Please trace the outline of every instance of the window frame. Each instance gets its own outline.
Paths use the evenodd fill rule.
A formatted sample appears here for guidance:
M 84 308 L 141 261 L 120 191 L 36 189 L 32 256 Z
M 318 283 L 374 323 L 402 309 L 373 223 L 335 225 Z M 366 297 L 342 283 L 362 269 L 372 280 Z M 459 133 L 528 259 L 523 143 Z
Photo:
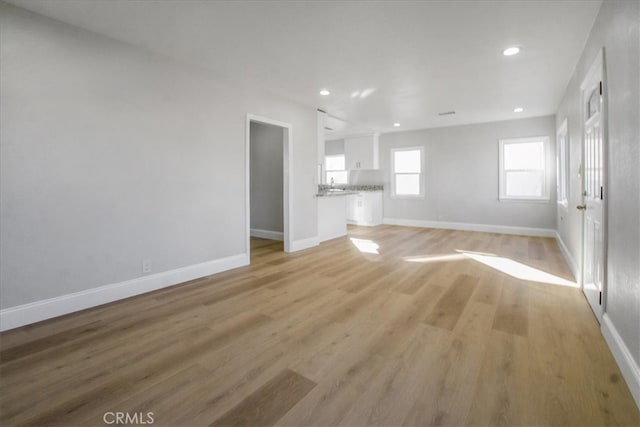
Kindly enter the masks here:
M 325 167 L 324 176 L 326 184 L 330 184 L 330 180 L 329 175 L 330 172 L 345 172 L 345 182 L 337 182 L 336 183 L 334 179 L 334 184 L 339 185 L 347 185 L 349 177 L 348 175 L 348 171 L 346 168 L 346 154 L 328 154 L 330 155 L 325 155 L 324 162 Z M 345 169 L 339 170 L 341 169 L 328 169 L 327 165 L 328 163 L 326 159 L 330 157 L 342 157 Z
M 550 198 L 549 183 L 550 185 L 549 170 L 549 136 L 538 136 L 536 137 L 527 137 L 505 138 L 499 140 L 499 188 L 498 195 L 500 201 L 533 202 L 548 202 Z M 521 171 L 543 171 L 543 194 L 540 196 L 506 196 L 506 172 L 504 166 L 504 146 L 512 144 L 522 144 L 542 141 L 543 147 L 543 165 L 544 169 L 522 169 Z
M 567 118 L 565 118 L 558 130 L 556 136 L 556 143 L 557 147 L 556 154 L 556 160 L 557 174 L 556 178 L 557 182 L 557 203 L 565 209 L 568 209 L 568 204 L 570 188 L 569 181 L 570 177 L 569 172 L 569 143 L 568 122 Z
M 389 171 L 390 169 L 391 191 L 390 197 L 396 199 L 425 199 L 425 184 L 424 180 L 425 172 L 425 165 L 424 146 L 413 146 L 411 147 L 395 147 L 390 149 L 390 164 Z M 420 155 L 420 172 L 418 173 L 419 189 L 419 194 L 397 194 L 396 189 L 396 175 L 415 175 L 415 173 L 402 173 L 404 172 L 396 173 L 395 170 L 395 153 L 403 151 L 419 151 Z

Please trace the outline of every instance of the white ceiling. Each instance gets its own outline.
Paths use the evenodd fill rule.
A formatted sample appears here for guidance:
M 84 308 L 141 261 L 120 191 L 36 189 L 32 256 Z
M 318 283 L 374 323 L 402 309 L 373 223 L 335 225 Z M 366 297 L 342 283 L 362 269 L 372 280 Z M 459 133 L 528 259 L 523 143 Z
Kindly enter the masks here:
M 345 119 L 348 124 L 343 133 L 382 132 L 493 121 L 554 114 L 578 59 L 601 3 L 593 0 L 579 1 L 384 1 L 378 2 L 296 1 L 113 0 L 8 0 L 14 4 L 77 26 L 193 64 L 205 67 L 223 77 L 251 87 L 257 87 Z M 521 54 L 511 57 L 502 56 L 503 49 L 513 45 L 522 46 Z M 321 97 L 318 93 L 321 88 L 330 88 L 331 96 Z M 456 115 L 440 117 L 437 112 L 456 110 Z M 526 110 L 522 113 L 513 113 L 518 105 Z M 402 127 L 394 128 L 393 122 L 400 122 Z

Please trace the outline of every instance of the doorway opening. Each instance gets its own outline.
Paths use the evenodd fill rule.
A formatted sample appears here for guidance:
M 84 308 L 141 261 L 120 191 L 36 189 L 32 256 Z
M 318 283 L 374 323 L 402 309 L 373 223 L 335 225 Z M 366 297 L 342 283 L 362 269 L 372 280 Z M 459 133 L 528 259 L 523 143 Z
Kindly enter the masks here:
M 245 151 L 246 165 L 245 169 L 246 195 L 245 199 L 246 205 L 246 253 L 250 255 L 252 238 L 263 239 L 273 241 L 282 241 L 282 247 L 285 252 L 290 252 L 291 244 L 291 181 L 290 177 L 291 165 L 291 139 L 292 125 L 260 116 L 248 114 L 246 120 L 246 144 Z

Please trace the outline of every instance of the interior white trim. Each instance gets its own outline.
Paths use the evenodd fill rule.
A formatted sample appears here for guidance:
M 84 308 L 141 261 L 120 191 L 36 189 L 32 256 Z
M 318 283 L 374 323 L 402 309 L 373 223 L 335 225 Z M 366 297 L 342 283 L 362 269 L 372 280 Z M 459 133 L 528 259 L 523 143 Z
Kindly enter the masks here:
M 605 312 L 603 315 L 603 321 L 601 329 L 605 339 L 619 367 L 637 405 L 640 409 L 640 368 L 634 359 L 631 353 L 616 329 L 609 315 Z
M 347 224 L 352 225 L 364 226 L 369 227 L 380 225 L 372 222 L 363 221 L 359 221 L 355 220 L 347 219 Z
M 251 237 L 263 238 L 264 239 L 275 240 L 284 241 L 284 233 L 282 232 L 251 228 L 250 233 Z
M 547 136 L 538 136 L 534 137 L 522 137 L 501 139 L 498 141 L 499 145 L 499 201 L 540 201 L 545 202 L 550 200 L 550 191 L 551 181 L 550 166 L 551 162 L 550 138 Z M 506 194 L 506 175 L 504 153 L 505 146 L 511 144 L 531 143 L 532 142 L 542 142 L 544 153 L 544 169 L 541 170 L 544 175 L 544 190 L 542 196 L 510 196 Z
M 284 230 L 283 234 L 284 248 L 284 252 L 289 252 L 294 251 L 291 231 L 293 228 L 293 217 L 292 196 L 293 192 L 291 174 L 293 169 L 292 164 L 293 155 L 292 150 L 292 144 L 293 132 L 291 124 L 252 114 L 247 113 L 246 117 L 245 138 L 245 205 L 246 241 L 246 253 L 250 255 L 250 239 L 251 235 L 250 220 L 250 122 L 255 122 L 273 125 L 287 129 L 284 134 L 283 153 L 283 210 Z
M 486 232 L 530 236 L 551 237 L 555 237 L 555 230 L 549 229 L 526 227 L 466 223 L 434 221 L 418 220 L 390 218 L 383 218 L 383 224 L 428 228 L 449 229 L 456 230 Z
M 306 249 L 317 246 L 321 243 L 318 236 L 315 236 L 310 238 L 298 240 L 292 242 L 291 251 L 292 252 L 298 251 Z
M 569 173 L 570 167 L 568 156 L 570 145 L 568 127 L 568 119 L 566 116 L 562 122 L 556 133 L 556 179 L 557 189 L 556 196 L 558 205 L 567 210 L 570 179 Z
M 424 146 L 412 146 L 410 147 L 394 147 L 390 149 L 390 186 L 391 190 L 390 194 L 390 198 L 395 199 L 425 199 L 425 179 L 426 161 L 424 152 L 425 152 Z M 418 173 L 419 177 L 419 194 L 396 194 L 396 175 L 398 174 L 395 170 L 395 153 L 404 151 L 420 151 L 420 172 Z
M 249 264 L 249 254 L 238 254 L 227 257 L 159 273 L 60 296 L 0 310 L 0 332 L 93 307 L 178 284 L 191 280 L 207 276 Z
M 565 244 L 560 235 L 556 230 L 555 237 L 561 252 L 565 259 L 575 279 L 578 280 L 579 276 L 578 277 L 579 270 L 578 265 L 575 260 L 575 259 Z

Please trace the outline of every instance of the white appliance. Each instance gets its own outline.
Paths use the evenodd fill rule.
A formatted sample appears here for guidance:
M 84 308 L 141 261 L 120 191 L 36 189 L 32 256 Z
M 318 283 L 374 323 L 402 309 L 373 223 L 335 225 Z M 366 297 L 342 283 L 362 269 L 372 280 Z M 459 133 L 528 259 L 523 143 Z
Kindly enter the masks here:
M 353 169 L 349 171 L 348 181 L 349 185 L 383 185 L 383 175 L 381 169 Z

